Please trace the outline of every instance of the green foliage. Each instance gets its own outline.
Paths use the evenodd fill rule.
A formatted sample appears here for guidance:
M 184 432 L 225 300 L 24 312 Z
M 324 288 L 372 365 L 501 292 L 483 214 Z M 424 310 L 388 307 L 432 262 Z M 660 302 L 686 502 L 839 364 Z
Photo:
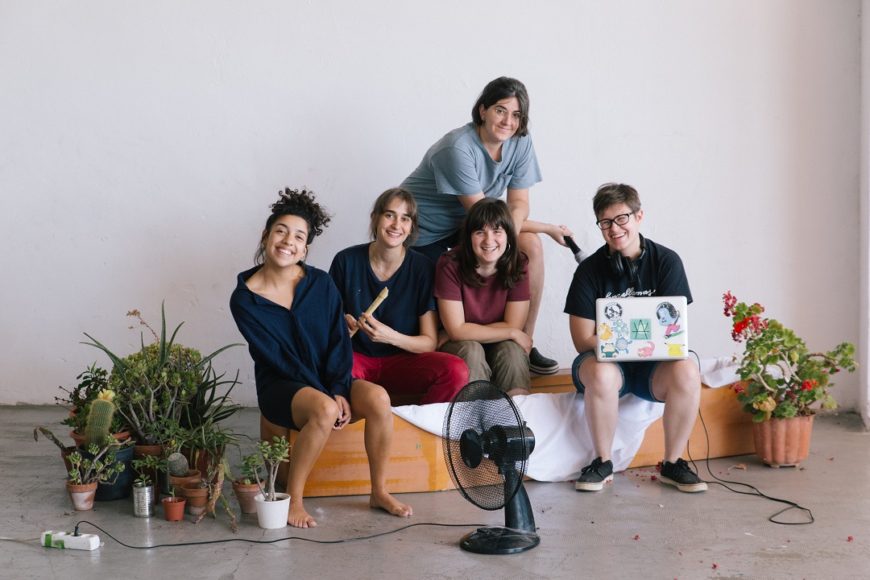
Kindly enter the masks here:
M 831 376 L 841 370 L 854 371 L 857 365 L 854 360 L 855 346 L 845 341 L 828 352 L 810 352 L 803 340 L 777 320 L 760 317 L 765 309 L 758 303 L 750 305 L 739 301 L 729 292 L 723 296 L 725 315 L 733 318 L 732 337 L 736 342 L 746 342 L 737 373 L 743 381 L 734 387 L 738 399 L 745 411 L 753 415 L 753 421 L 760 422 L 775 418 L 787 418 L 812 415 L 815 411 L 813 405 L 818 402 L 822 408 L 831 409 L 836 408 L 836 402 L 827 389 L 832 386 Z
M 119 443 L 111 437 L 107 437 L 100 445 L 96 443 L 89 444 L 83 453 L 77 449 L 67 457 L 71 467 L 68 473 L 69 481 L 75 484 L 85 484 L 94 482 L 103 483 L 113 483 L 124 469 L 124 463 L 116 460 L 116 453 L 124 444 Z
M 64 392 L 64 396 L 55 396 L 55 403 L 67 407 L 71 412 L 71 416 L 61 422 L 77 433 L 83 433 L 89 410 L 90 403 L 95 400 L 100 392 L 108 388 L 109 371 L 97 366 L 96 361 L 76 377 L 78 383 L 71 390 L 59 385 L 60 390 Z M 109 429 L 109 433 L 117 433 L 125 430 L 123 418 L 116 414 Z
M 138 309 L 127 313 L 139 319 L 141 325 L 147 327 L 156 340 L 146 346 L 143 333 L 141 350 L 122 358 L 85 332 L 85 336 L 91 341 L 84 343 L 100 349 L 112 360 L 113 368 L 108 380 L 111 388 L 116 391 L 118 411 L 130 426 L 140 443 L 149 444 L 163 443 L 166 429 L 173 421 L 188 428 L 208 419 L 210 414 L 222 420 L 239 408 L 229 401 L 226 394 L 219 396 L 215 392 L 218 387 L 231 383 L 234 387 L 235 381 L 226 381 L 212 369 L 211 362 L 214 357 L 235 344 L 225 346 L 204 357 L 197 350 L 174 343 L 176 336 L 183 323 L 179 324 L 167 338 L 165 309 L 161 306 L 161 324 L 159 336 L 142 318 Z
M 275 483 L 277 478 L 277 473 L 281 463 L 289 462 L 290 445 L 286 438 L 274 436 L 272 442 L 260 441 L 257 447 L 256 453 L 246 456 L 243 460 L 243 472 L 253 477 L 266 501 L 276 501 Z M 267 474 L 265 481 L 261 481 L 260 470 L 264 466 Z
M 132 466 L 137 475 L 135 481 L 147 486 L 153 484 L 156 477 L 159 472 L 166 472 L 167 468 L 166 460 L 156 455 L 145 455 L 139 458 L 133 459 Z

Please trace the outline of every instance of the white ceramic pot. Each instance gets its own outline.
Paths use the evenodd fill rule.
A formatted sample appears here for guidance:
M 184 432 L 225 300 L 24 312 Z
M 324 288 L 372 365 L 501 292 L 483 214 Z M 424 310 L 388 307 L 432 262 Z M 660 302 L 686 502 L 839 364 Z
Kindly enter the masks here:
M 262 494 L 258 494 L 255 498 L 259 527 L 266 529 L 277 529 L 285 527 L 288 519 L 290 504 L 290 498 L 289 494 L 283 493 L 276 493 L 277 501 L 266 501 Z

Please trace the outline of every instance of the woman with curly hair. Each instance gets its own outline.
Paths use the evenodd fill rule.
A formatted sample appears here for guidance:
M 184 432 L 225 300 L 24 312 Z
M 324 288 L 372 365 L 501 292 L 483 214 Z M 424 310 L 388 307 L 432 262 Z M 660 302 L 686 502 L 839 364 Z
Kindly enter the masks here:
M 459 245 L 441 257 L 436 267 L 435 294 L 444 328 L 449 339 L 439 350 L 457 355 L 465 360 L 469 370 L 469 380 L 490 380 L 509 395 L 528 394 L 530 382 L 528 356 L 532 346 L 532 338 L 523 330 L 529 311 L 530 295 L 526 256 L 518 249 L 516 232 L 507 203 L 496 199 L 483 199 L 470 208 L 460 231 Z
M 392 419 L 389 396 L 383 388 L 370 382 L 351 379 L 352 351 L 338 291 L 326 272 L 305 264 L 308 246 L 330 220 L 311 191 L 285 189 L 271 209 L 255 258 L 256 266 L 238 275 L 237 286 L 231 297 L 230 307 L 238 328 L 247 341 L 254 364 L 259 408 L 265 419 L 274 424 L 299 431 L 293 446 L 286 491 L 291 497 L 288 524 L 297 527 L 314 527 L 316 522 L 303 506 L 303 492 L 306 480 L 333 430 L 343 429 L 350 421 L 365 419 L 365 444 L 369 461 L 372 489 L 370 505 L 404 518 L 412 514 L 412 508 L 396 500 L 386 489 L 386 469 L 392 438 Z

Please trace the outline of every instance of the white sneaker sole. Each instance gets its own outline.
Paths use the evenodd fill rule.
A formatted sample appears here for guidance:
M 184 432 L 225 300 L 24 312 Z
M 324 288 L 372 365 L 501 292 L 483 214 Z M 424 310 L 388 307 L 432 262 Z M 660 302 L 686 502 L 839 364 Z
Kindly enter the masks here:
M 669 478 L 660 476 L 659 478 L 662 483 L 674 486 L 681 492 L 692 493 L 704 492 L 709 488 L 706 482 L 700 482 L 692 484 L 681 484 Z
M 612 482 L 613 478 L 612 474 L 600 482 L 575 482 L 575 490 L 580 491 L 598 491 L 602 490 L 605 484 Z

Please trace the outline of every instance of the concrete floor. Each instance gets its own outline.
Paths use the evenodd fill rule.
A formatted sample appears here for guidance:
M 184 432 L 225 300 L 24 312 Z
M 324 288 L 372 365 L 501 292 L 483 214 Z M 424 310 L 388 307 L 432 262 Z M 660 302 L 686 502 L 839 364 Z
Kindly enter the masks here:
M 365 497 L 308 499 L 321 525 L 317 529 L 265 531 L 257 528 L 255 516 L 246 516 L 236 537 L 230 533 L 225 515 L 196 524 L 133 517 L 131 500 L 99 503 L 92 512 L 74 513 L 62 485 L 63 468 L 56 448 L 48 441 L 33 442 L 32 427 L 60 419 L 57 407 L 0 407 L 0 536 L 29 542 L 0 541 L 0 578 L 110 578 L 260 579 L 282 577 L 333 579 L 376 578 L 870 578 L 870 437 L 855 414 L 824 416 L 816 421 L 810 458 L 798 469 L 765 468 L 753 455 L 710 461 L 713 472 L 720 477 L 754 484 L 771 496 L 793 500 L 813 510 L 816 522 L 808 526 L 783 526 L 766 520 L 782 506 L 759 498 L 737 495 L 715 484 L 704 494 L 683 494 L 652 479 L 653 469 L 635 469 L 616 476 L 613 485 L 596 494 L 576 493 L 571 483 L 527 483 L 541 539 L 539 548 L 513 556 L 483 556 L 463 552 L 456 545 L 461 536 L 478 525 L 503 525 L 503 512 L 480 511 L 454 491 L 401 496 L 416 509 L 409 522 L 368 509 Z M 135 545 L 216 540 L 234 537 L 264 540 L 292 537 L 328 541 L 385 532 L 409 523 L 465 524 L 459 527 L 417 526 L 385 537 L 339 544 L 319 544 L 295 539 L 266 545 L 235 542 L 195 547 L 172 547 L 144 550 L 126 548 L 84 523 L 81 532 L 98 532 L 105 545 L 93 553 L 40 548 L 36 539 L 44 529 L 69 530 L 81 519 L 95 523 L 123 541 Z M 233 421 L 238 430 L 253 436 L 257 427 L 256 411 L 247 409 Z M 701 475 L 710 478 L 702 464 Z

